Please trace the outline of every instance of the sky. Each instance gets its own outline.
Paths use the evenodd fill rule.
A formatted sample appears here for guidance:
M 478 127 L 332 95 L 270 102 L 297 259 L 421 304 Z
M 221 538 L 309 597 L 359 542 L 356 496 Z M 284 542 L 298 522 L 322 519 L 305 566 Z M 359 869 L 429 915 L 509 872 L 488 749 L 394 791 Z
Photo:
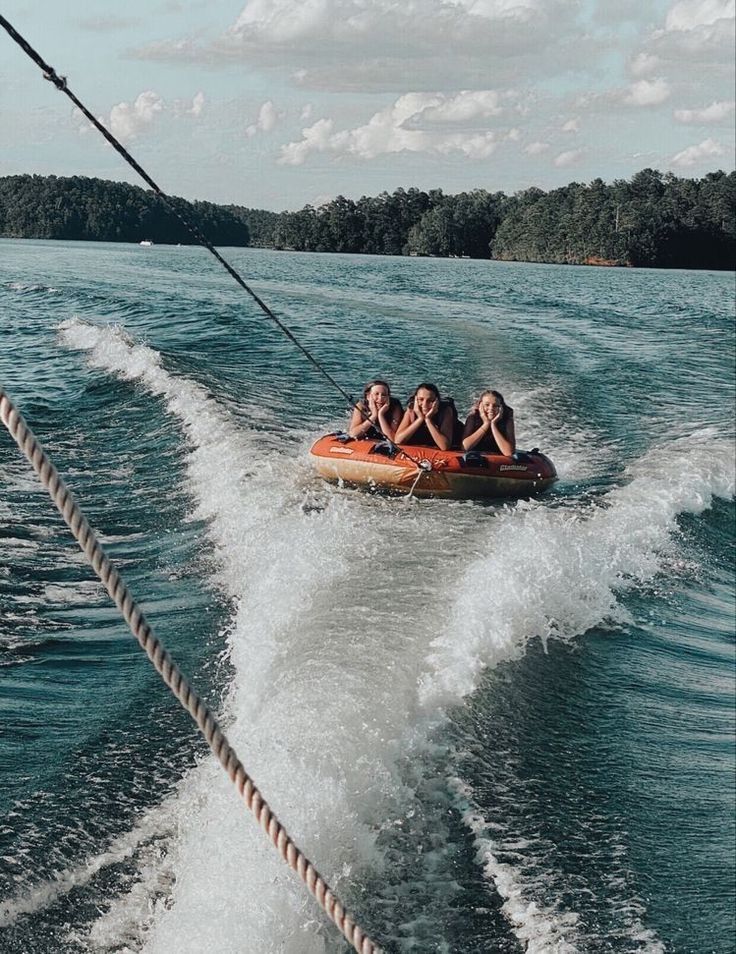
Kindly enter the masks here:
M 411 186 L 454 193 L 479 188 L 510 193 L 535 185 L 546 190 L 572 182 L 624 179 L 646 166 L 688 177 L 734 168 L 734 0 L 186 0 L 64 0 L 4 0 L 1 12 L 133 154 L 165 192 L 189 198 L 279 211 L 320 204 L 341 194 L 352 199 Z M 89 176 L 140 183 L 135 174 L 15 44 L 0 29 L 0 176 L 24 173 Z

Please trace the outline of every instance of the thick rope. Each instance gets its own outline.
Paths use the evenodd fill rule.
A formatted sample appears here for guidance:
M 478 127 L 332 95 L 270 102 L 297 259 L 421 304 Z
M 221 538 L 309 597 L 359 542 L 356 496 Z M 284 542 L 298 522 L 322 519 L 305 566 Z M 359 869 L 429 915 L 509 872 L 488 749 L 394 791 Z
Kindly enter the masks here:
M 215 716 L 188 681 L 153 632 L 122 578 L 104 551 L 81 509 L 45 451 L 4 389 L 0 385 L 0 418 L 11 436 L 33 467 L 94 570 L 128 624 L 132 633 L 167 686 L 190 715 L 237 789 L 243 800 L 282 857 L 300 877 L 329 917 L 359 954 L 381 954 L 381 950 L 354 921 L 324 879 L 296 845 L 270 808 L 231 747 Z
M 413 482 L 406 499 L 412 498 L 415 489 L 419 481 L 425 472 L 426 472 L 424 468 L 420 467 L 419 466 L 416 477 Z

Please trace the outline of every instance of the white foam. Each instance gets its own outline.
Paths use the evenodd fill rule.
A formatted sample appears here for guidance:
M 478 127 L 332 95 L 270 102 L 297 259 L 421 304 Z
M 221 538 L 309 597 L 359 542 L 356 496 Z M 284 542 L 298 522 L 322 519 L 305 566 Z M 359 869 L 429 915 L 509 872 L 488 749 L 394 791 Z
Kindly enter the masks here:
M 525 838 L 495 837 L 491 833 L 504 827 L 484 819 L 474 803 L 471 787 L 458 778 L 450 780 L 450 787 L 455 796 L 456 806 L 464 823 L 472 835 L 477 859 L 483 870 L 484 875 L 502 900 L 501 911 L 527 954 L 575 954 L 586 951 L 590 946 L 583 919 L 577 911 L 563 908 L 562 903 L 542 900 L 549 892 L 550 873 L 543 862 L 540 870 L 534 842 Z M 628 899 L 620 903 L 617 912 L 623 923 L 623 930 L 633 949 L 644 954 L 665 954 L 664 946 L 654 931 L 645 927 L 638 916 L 644 911 L 638 899 Z M 501 861 L 498 856 L 502 852 L 519 860 L 517 864 Z M 527 874 L 524 869 L 530 865 L 538 870 L 536 874 Z M 626 888 L 624 878 L 621 887 Z M 622 846 L 620 854 L 626 853 Z
M 14 281 L 12 282 L 7 282 L 6 287 L 12 291 L 23 293 L 29 292 L 42 291 L 51 294 L 57 294 L 59 289 L 41 284 L 29 283 Z
M 569 406 L 569 399 L 560 386 L 553 383 L 541 388 L 529 388 L 517 394 L 509 393 L 509 403 L 514 407 L 517 445 L 521 449 L 530 449 L 535 446 L 552 458 L 561 481 L 573 479 L 578 481 L 611 472 L 617 465 L 617 449 L 614 444 L 603 440 L 601 435 L 595 433 Z M 565 407 L 565 413 L 561 416 L 559 409 Z
M 85 351 L 91 364 L 141 384 L 179 421 L 188 443 L 187 479 L 218 556 L 217 581 L 236 606 L 230 637 L 230 661 L 235 671 L 226 713 L 229 737 L 270 804 L 320 870 L 346 898 L 362 879 L 361 867 L 382 864 L 373 844 L 378 827 L 402 799 L 402 783 L 394 762 L 413 738 L 424 738 L 428 723 L 476 687 L 482 669 L 521 651 L 531 637 L 572 639 L 591 627 L 626 619 L 616 595 L 653 577 L 670 546 L 678 512 L 703 510 L 713 495 L 733 492 L 729 450 L 711 434 L 649 454 L 605 500 L 580 507 L 553 507 L 542 499 L 494 509 L 432 501 L 411 504 L 322 489 L 312 484 L 305 466 L 233 421 L 199 385 L 166 372 L 156 351 L 130 340 L 121 329 L 94 327 L 73 319 L 60 329 L 65 345 Z M 208 758 L 188 779 L 168 811 L 178 830 L 166 862 L 175 873 L 170 899 L 153 904 L 153 917 L 144 930 L 147 952 L 241 951 L 244 936 L 258 952 L 323 952 L 323 921 L 312 901 L 246 814 L 225 774 Z M 95 945 L 113 945 L 127 914 L 140 910 L 140 890 L 134 890 L 94 926 Z M 526 924 L 534 913 L 539 926 L 550 914 L 526 911 Z M 507 903 L 513 905 L 514 885 L 506 883 Z M 565 944 L 566 931 L 551 925 Z M 496 870 L 498 884 L 510 873 Z
M 40 883 L 10 898 L 0 901 L 0 929 L 12 926 L 19 917 L 45 909 L 71 890 L 87 885 L 101 870 L 130 858 L 143 842 L 155 836 L 159 836 L 168 829 L 166 807 L 150 810 L 135 828 L 116 839 L 103 851 L 87 860 L 79 867 L 61 872 L 51 880 Z
M 93 602 L 107 601 L 106 593 L 101 583 L 96 580 L 86 580 L 82 581 L 68 582 L 53 584 L 47 584 L 44 588 L 42 600 L 45 604 L 60 605 L 66 604 L 79 605 L 89 605 Z M 38 597 L 33 597 L 36 602 Z
M 479 557 L 465 571 L 459 580 L 447 630 L 435 640 L 429 670 L 423 678 L 419 696 L 429 712 L 458 702 L 475 688 L 480 670 L 521 652 L 531 637 L 571 639 L 598 625 L 624 623 L 628 616 L 618 601 L 619 594 L 654 577 L 669 553 L 679 513 L 699 513 L 711 505 L 713 496 L 730 497 L 735 489 L 730 444 L 707 431 L 652 451 L 630 468 L 627 483 L 613 490 L 602 500 L 583 509 L 549 508 L 543 500 L 521 503 L 501 514 Z
M 358 802 L 372 780 L 374 762 L 365 754 L 366 740 L 378 730 L 345 717 L 361 680 L 352 675 L 352 685 L 339 685 L 347 645 L 333 644 L 313 669 L 294 621 L 311 608 L 317 591 L 328 586 L 380 545 L 377 516 L 372 530 L 366 521 L 358 533 L 350 512 L 355 504 L 349 497 L 334 499 L 326 511 L 307 513 L 301 508 L 300 472 L 262 453 L 261 443 L 239 430 L 210 402 L 204 389 L 166 374 L 152 349 L 131 343 L 120 330 L 95 328 L 74 321 L 62 327 L 65 343 L 87 351 L 92 363 L 139 382 L 165 398 L 168 410 L 180 418 L 192 448 L 187 471 L 199 503 L 197 515 L 206 520 L 220 556 L 219 583 L 239 604 L 230 654 L 237 673 L 230 703 L 233 720 L 229 736 L 273 804 L 301 839 L 317 839 L 320 857 L 336 875 L 361 840 L 373 838 L 345 802 L 348 786 Z M 219 768 L 207 761 L 190 781 L 197 812 L 184 812 L 172 914 L 162 905 L 149 941 L 150 950 L 240 949 L 244 916 L 259 940 L 259 950 L 281 949 L 293 933 L 295 950 L 321 950 L 314 907 L 238 804 L 234 790 Z M 345 756 L 343 731 L 350 726 L 352 750 Z M 352 646 L 354 655 L 362 648 L 366 671 L 371 648 Z M 241 894 L 243 875 L 250 884 L 251 900 Z M 333 806 L 332 825 L 324 817 L 324 805 Z M 317 657 L 320 651 L 317 629 L 311 635 Z M 200 879 L 204 873 L 210 888 L 203 892 Z M 337 614 L 332 623 L 344 628 Z

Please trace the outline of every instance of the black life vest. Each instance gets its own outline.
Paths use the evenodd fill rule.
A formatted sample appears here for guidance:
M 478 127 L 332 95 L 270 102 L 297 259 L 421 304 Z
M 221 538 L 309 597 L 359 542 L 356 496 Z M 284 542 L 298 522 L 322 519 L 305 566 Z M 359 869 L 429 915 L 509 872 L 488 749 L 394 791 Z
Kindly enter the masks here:
M 445 413 L 449 407 L 452 412 L 452 419 L 453 425 L 452 430 L 451 447 L 456 447 L 460 445 L 462 440 L 463 427 L 459 420 L 453 398 L 445 398 L 440 401 L 437 413 L 434 418 L 439 428 Z M 402 443 L 412 446 L 428 446 L 433 447 L 437 446 L 425 422 L 412 435 Z
M 377 425 L 372 423 L 370 428 L 362 437 L 362 439 L 371 440 L 383 440 L 387 437 L 382 433 Z M 389 417 L 391 413 L 398 409 L 399 421 L 403 413 L 403 409 L 401 403 L 397 398 L 391 397 L 389 403 Z M 367 415 L 369 415 L 369 410 L 367 402 L 362 398 L 357 405 L 360 410 Z
M 495 454 L 501 454 L 502 452 L 498 446 L 492 431 L 489 429 L 472 449 L 479 452 Z M 469 415 L 466 421 L 461 440 L 471 435 L 482 425 L 483 421 L 478 411 L 474 410 Z M 503 419 L 500 423 L 500 429 L 506 436 L 506 422 L 510 420 L 513 413 L 512 409 L 506 406 Z

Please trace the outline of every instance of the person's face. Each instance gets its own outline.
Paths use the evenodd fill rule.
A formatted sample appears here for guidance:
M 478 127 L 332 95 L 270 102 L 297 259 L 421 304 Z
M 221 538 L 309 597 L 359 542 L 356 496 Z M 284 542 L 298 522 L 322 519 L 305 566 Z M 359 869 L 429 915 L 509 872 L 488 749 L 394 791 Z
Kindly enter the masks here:
M 368 394 L 368 399 L 373 402 L 376 407 L 382 407 L 388 404 L 390 400 L 389 391 L 385 385 L 373 385 Z
M 491 418 L 495 417 L 503 407 L 499 400 L 493 395 L 489 394 L 483 396 L 480 402 L 480 407 L 482 407 L 488 417 Z
M 423 414 L 427 412 L 433 405 L 437 399 L 435 394 L 427 388 L 421 388 L 416 392 L 415 399 L 415 406 Z

